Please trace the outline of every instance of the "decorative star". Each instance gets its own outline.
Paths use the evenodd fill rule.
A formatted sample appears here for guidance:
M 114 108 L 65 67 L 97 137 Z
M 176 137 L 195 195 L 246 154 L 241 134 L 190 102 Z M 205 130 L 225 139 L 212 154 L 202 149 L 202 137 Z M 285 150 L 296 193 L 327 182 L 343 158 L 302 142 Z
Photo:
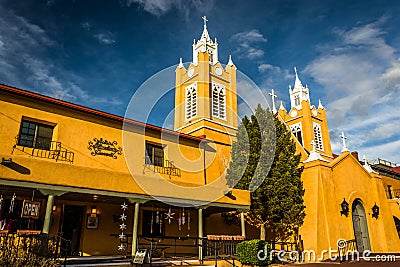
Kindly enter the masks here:
M 122 221 L 125 221 L 127 218 L 127 216 L 123 213 L 120 217 L 121 222 Z
M 174 219 L 173 216 L 174 215 L 176 214 L 174 212 L 173 214 L 170 207 L 168 213 L 164 214 L 166 215 L 165 219 L 168 220 L 169 224 L 172 222 L 170 221 Z
M 124 244 L 120 244 L 118 247 L 119 252 L 120 251 L 124 251 L 125 249 L 125 245 Z
M 120 223 L 120 228 L 121 230 L 125 230 L 126 228 L 126 224 L 122 223 L 121 225 Z
M 128 210 L 128 206 L 125 202 L 121 205 L 121 209 L 125 211 L 127 208 Z
M 126 237 L 127 236 L 123 233 L 122 232 L 119 236 L 119 239 L 125 239 Z

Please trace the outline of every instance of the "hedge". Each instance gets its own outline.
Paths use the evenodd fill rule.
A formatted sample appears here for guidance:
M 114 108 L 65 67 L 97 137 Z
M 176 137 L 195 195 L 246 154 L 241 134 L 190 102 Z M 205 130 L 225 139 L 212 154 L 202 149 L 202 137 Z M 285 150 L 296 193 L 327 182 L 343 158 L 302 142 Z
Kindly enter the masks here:
M 262 240 L 251 240 L 245 241 L 237 244 L 236 249 L 236 254 L 240 261 L 243 265 L 258 266 L 266 266 L 270 264 L 270 256 L 269 252 L 271 251 L 271 247 L 266 241 Z M 265 255 L 265 249 L 267 246 L 267 255 Z

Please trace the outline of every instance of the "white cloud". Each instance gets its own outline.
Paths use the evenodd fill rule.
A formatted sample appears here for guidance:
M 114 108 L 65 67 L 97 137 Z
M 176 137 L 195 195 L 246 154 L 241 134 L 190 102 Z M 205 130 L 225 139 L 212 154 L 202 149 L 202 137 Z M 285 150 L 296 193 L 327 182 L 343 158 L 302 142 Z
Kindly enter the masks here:
M 268 41 L 257 29 L 253 29 L 249 31 L 241 32 L 237 33 L 231 36 L 230 40 L 238 45 L 238 49 L 234 52 L 240 55 L 239 56 L 248 58 L 249 59 L 256 59 L 260 58 L 264 55 L 264 51 L 259 46 L 259 45 Z
M 135 5 L 133 4 L 140 6 L 144 10 L 152 15 L 159 16 L 163 15 L 173 9 L 176 9 L 181 12 L 184 13 L 186 18 L 189 18 L 190 10 L 195 10 L 201 13 L 207 13 L 211 10 L 214 5 L 214 1 L 196 0 L 124 0 L 123 3 L 128 6 Z
M 398 52 L 395 48 L 388 44 L 385 38 L 386 34 L 382 27 L 383 19 L 376 22 L 352 28 L 348 30 L 336 29 L 337 39 L 332 45 L 325 45 L 321 55 L 308 64 L 305 71 L 309 75 L 326 90 L 327 98 L 332 100 L 327 105 L 328 120 L 331 131 L 337 133 L 344 129 L 349 137 L 349 149 L 374 153 L 368 157 L 385 157 L 389 160 L 399 160 L 394 155 L 392 146 L 390 152 L 371 148 L 388 148 L 381 142 L 390 142 L 398 151 L 400 147 L 399 137 L 400 127 L 400 114 L 392 111 L 397 109 L 400 98 L 399 94 L 400 88 L 400 61 L 395 56 Z M 333 150 L 341 148 L 340 141 L 331 137 Z
M 15 14 L 12 10 L 3 8 L 0 4 L 0 34 L 0 80 L 4 83 L 30 90 L 53 97 L 69 101 L 79 102 L 85 104 L 102 103 L 121 104 L 122 102 L 117 99 L 108 99 L 105 97 L 98 97 L 92 96 L 86 91 L 81 88 L 77 84 L 81 78 L 67 70 L 65 70 L 63 66 L 57 65 L 56 61 L 51 58 L 47 57 L 48 51 L 61 51 L 56 42 L 52 40 L 43 28 L 30 22 L 24 18 Z M 62 56 L 60 52 L 58 56 Z
M 104 32 L 106 33 L 99 33 L 94 35 L 94 39 L 95 37 L 99 42 L 103 44 L 110 45 L 116 43 L 116 42 L 113 38 L 113 34 L 109 32 Z

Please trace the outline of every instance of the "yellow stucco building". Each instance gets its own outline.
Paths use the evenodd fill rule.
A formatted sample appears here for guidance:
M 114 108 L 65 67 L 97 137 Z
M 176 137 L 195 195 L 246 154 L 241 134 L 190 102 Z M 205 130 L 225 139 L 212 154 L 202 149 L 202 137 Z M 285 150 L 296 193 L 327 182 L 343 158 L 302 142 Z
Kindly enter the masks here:
M 226 66 L 222 66 L 218 57 L 218 43 L 210 37 L 205 23 L 204 30 L 199 40 L 193 44 L 193 60 L 187 68 L 180 62 L 176 70 L 174 130 L 165 129 L 5 85 L 0 85 L 0 158 L 1 230 L 8 232 L 24 229 L 34 229 L 50 235 L 60 235 L 73 242 L 69 254 L 76 255 L 111 255 L 121 253 L 134 254 L 139 247 L 149 245 L 149 238 L 161 238 L 167 240 L 162 253 L 176 253 L 176 241 L 180 244 L 178 254 L 203 254 L 198 245 L 206 235 L 220 235 L 258 237 L 257 230 L 245 224 L 243 213 L 250 208 L 250 196 L 248 191 L 227 188 L 224 177 L 239 120 L 236 81 L 236 67 L 230 58 Z M 302 159 L 306 212 L 305 222 L 300 231 L 304 248 L 318 253 L 329 248 L 337 248 L 337 239 L 354 240 L 359 250 L 369 249 L 374 252 L 400 252 L 399 226 L 400 212 L 396 193 L 400 186 L 400 174 L 386 166 L 363 164 L 345 146 L 341 155 L 334 155 L 331 148 L 325 108 L 321 104 L 317 107 L 311 105 L 309 89 L 303 86 L 296 72 L 295 87 L 290 88 L 291 108 L 288 112 L 282 105 L 275 113 L 290 129 Z M 228 225 L 220 214 L 232 210 L 242 211 L 239 225 Z M 127 238 L 118 238 L 121 233 L 127 234 Z

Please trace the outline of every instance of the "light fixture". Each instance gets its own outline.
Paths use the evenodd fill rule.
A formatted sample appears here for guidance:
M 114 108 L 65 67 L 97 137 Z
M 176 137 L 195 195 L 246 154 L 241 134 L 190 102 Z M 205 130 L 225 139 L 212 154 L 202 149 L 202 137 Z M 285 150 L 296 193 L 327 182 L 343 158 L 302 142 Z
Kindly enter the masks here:
M 97 214 L 97 210 L 96 206 L 92 206 L 91 209 L 91 213 L 92 215 Z
M 233 200 L 236 200 L 236 197 L 233 195 L 231 190 L 224 190 L 224 195 Z
M 3 165 L 7 166 L 11 164 L 12 164 L 12 158 L 7 159 L 3 157 L 1 163 Z
M 379 213 L 379 206 L 376 205 L 376 202 L 372 208 L 372 217 L 378 219 Z
M 346 202 L 345 197 L 343 201 L 341 204 L 341 215 L 343 215 L 348 216 L 349 210 L 349 203 Z
M 55 212 L 57 210 L 57 206 L 55 205 L 52 206 L 52 211 Z

